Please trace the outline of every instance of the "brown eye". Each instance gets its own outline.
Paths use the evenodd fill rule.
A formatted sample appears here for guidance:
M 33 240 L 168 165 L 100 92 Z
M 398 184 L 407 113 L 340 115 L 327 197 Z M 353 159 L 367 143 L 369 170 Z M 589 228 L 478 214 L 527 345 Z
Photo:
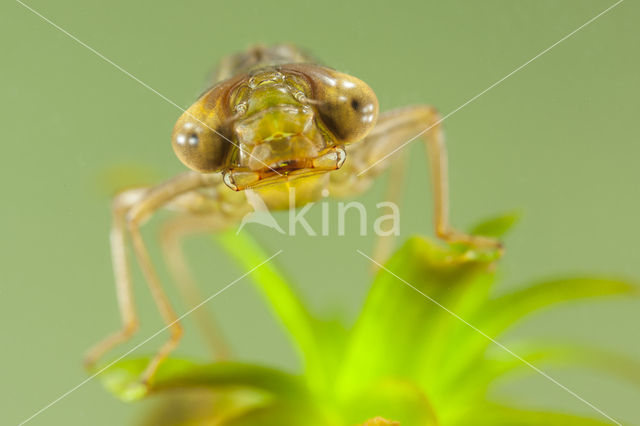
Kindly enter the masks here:
M 204 121 L 201 122 L 186 114 L 178 121 L 174 129 L 173 138 L 173 145 L 174 151 L 180 160 L 188 167 L 193 170 L 200 172 L 214 172 L 222 168 L 230 145 L 227 141 L 207 127 Z
M 204 173 L 220 171 L 225 165 L 232 145 L 224 136 L 227 131 L 224 125 L 230 112 L 225 101 L 228 95 L 230 83 L 224 83 L 212 89 L 204 95 L 181 116 L 174 127 L 172 144 L 174 151 L 183 164 L 193 170 Z
M 340 143 L 346 144 L 358 141 L 365 137 L 375 124 L 378 112 L 378 103 L 374 92 L 366 83 L 354 77 L 326 68 L 309 64 L 294 64 L 285 66 L 288 70 L 300 72 L 307 77 L 312 90 L 312 97 L 316 102 L 316 107 L 323 123 Z

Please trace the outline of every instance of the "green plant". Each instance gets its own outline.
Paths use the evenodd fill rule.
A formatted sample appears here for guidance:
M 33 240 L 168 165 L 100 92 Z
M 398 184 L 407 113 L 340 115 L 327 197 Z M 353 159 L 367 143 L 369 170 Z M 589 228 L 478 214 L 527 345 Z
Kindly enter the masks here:
M 497 379 L 519 370 L 532 371 L 522 360 L 495 346 L 488 337 L 497 338 L 524 317 L 550 305 L 580 299 L 637 293 L 637 287 L 623 280 L 600 278 L 578 277 L 536 283 L 496 297 L 491 291 L 495 281 L 496 252 L 478 252 L 463 246 L 441 247 L 421 237 L 411 237 L 378 273 L 356 323 L 350 326 L 313 317 L 272 263 L 267 263 L 251 275 L 291 337 L 303 361 L 303 373 L 285 372 L 262 366 L 233 362 L 202 364 L 186 360 L 170 359 L 163 363 L 148 393 L 167 395 L 147 423 L 155 425 L 271 425 L 356 425 L 379 416 L 408 425 L 600 425 L 608 422 L 562 413 L 530 411 L 488 401 L 489 386 Z M 581 363 L 640 382 L 640 366 L 625 357 L 591 348 L 530 343 L 518 346 L 517 354 L 535 366 L 550 362 Z M 121 398 L 128 400 L 142 397 L 133 386 L 147 359 L 126 359 L 115 364 L 101 376 L 106 386 Z M 250 268 L 267 258 L 256 244 L 246 236 L 227 233 L 218 238 L 243 266 Z M 474 230 L 484 235 L 499 236 L 513 224 L 513 216 L 505 216 L 484 223 Z

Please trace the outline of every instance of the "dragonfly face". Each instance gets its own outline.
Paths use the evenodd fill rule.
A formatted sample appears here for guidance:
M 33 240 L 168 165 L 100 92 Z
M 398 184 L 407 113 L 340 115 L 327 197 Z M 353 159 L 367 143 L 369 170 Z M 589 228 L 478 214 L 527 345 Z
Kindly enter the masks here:
M 173 144 L 176 154 L 189 167 L 200 172 L 222 172 L 226 184 L 234 190 L 241 190 L 317 173 L 325 173 L 340 168 L 346 159 L 345 145 L 362 139 L 376 123 L 378 104 L 375 94 L 364 82 L 342 73 L 312 64 L 290 64 L 263 68 L 221 83 L 208 92 L 183 114 L 174 128 Z

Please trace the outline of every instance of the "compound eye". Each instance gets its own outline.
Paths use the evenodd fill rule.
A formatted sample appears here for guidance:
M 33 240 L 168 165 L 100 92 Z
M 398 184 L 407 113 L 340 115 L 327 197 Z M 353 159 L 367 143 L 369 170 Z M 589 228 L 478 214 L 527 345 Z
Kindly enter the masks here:
M 221 170 L 226 164 L 232 144 L 225 135 L 228 129 L 224 128 L 230 114 L 227 106 L 229 84 L 222 84 L 215 87 L 205 94 L 180 117 L 174 127 L 172 142 L 174 151 L 183 164 L 195 171 L 203 173 L 211 173 Z
M 220 135 L 205 126 L 203 121 L 201 123 L 186 113 L 177 121 L 173 134 L 173 147 L 174 151 L 180 160 L 188 167 L 193 170 L 204 173 L 219 171 L 224 165 L 229 143 Z
M 186 122 L 182 127 L 182 129 L 177 132 L 176 137 L 176 144 L 180 146 L 184 146 L 188 144 L 191 147 L 195 147 L 199 145 L 200 139 L 200 135 L 202 132 L 202 128 L 196 125 L 192 122 Z
M 378 111 L 378 103 L 376 95 L 368 85 L 355 77 L 326 68 L 309 64 L 288 65 L 289 69 L 294 69 L 306 76 L 309 81 L 312 91 L 311 97 L 314 101 L 322 122 L 341 144 L 347 144 L 359 141 L 366 136 L 376 123 Z

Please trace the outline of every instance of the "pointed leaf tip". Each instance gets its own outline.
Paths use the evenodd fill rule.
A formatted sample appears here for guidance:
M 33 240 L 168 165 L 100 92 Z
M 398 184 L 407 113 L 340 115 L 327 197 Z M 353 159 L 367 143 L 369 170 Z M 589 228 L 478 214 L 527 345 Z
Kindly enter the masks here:
M 479 235 L 489 237 L 498 238 L 502 237 L 509 232 L 514 225 L 521 219 L 521 213 L 516 211 L 512 212 L 508 212 L 490 219 L 481 222 L 471 229 L 471 233 L 474 235 Z

